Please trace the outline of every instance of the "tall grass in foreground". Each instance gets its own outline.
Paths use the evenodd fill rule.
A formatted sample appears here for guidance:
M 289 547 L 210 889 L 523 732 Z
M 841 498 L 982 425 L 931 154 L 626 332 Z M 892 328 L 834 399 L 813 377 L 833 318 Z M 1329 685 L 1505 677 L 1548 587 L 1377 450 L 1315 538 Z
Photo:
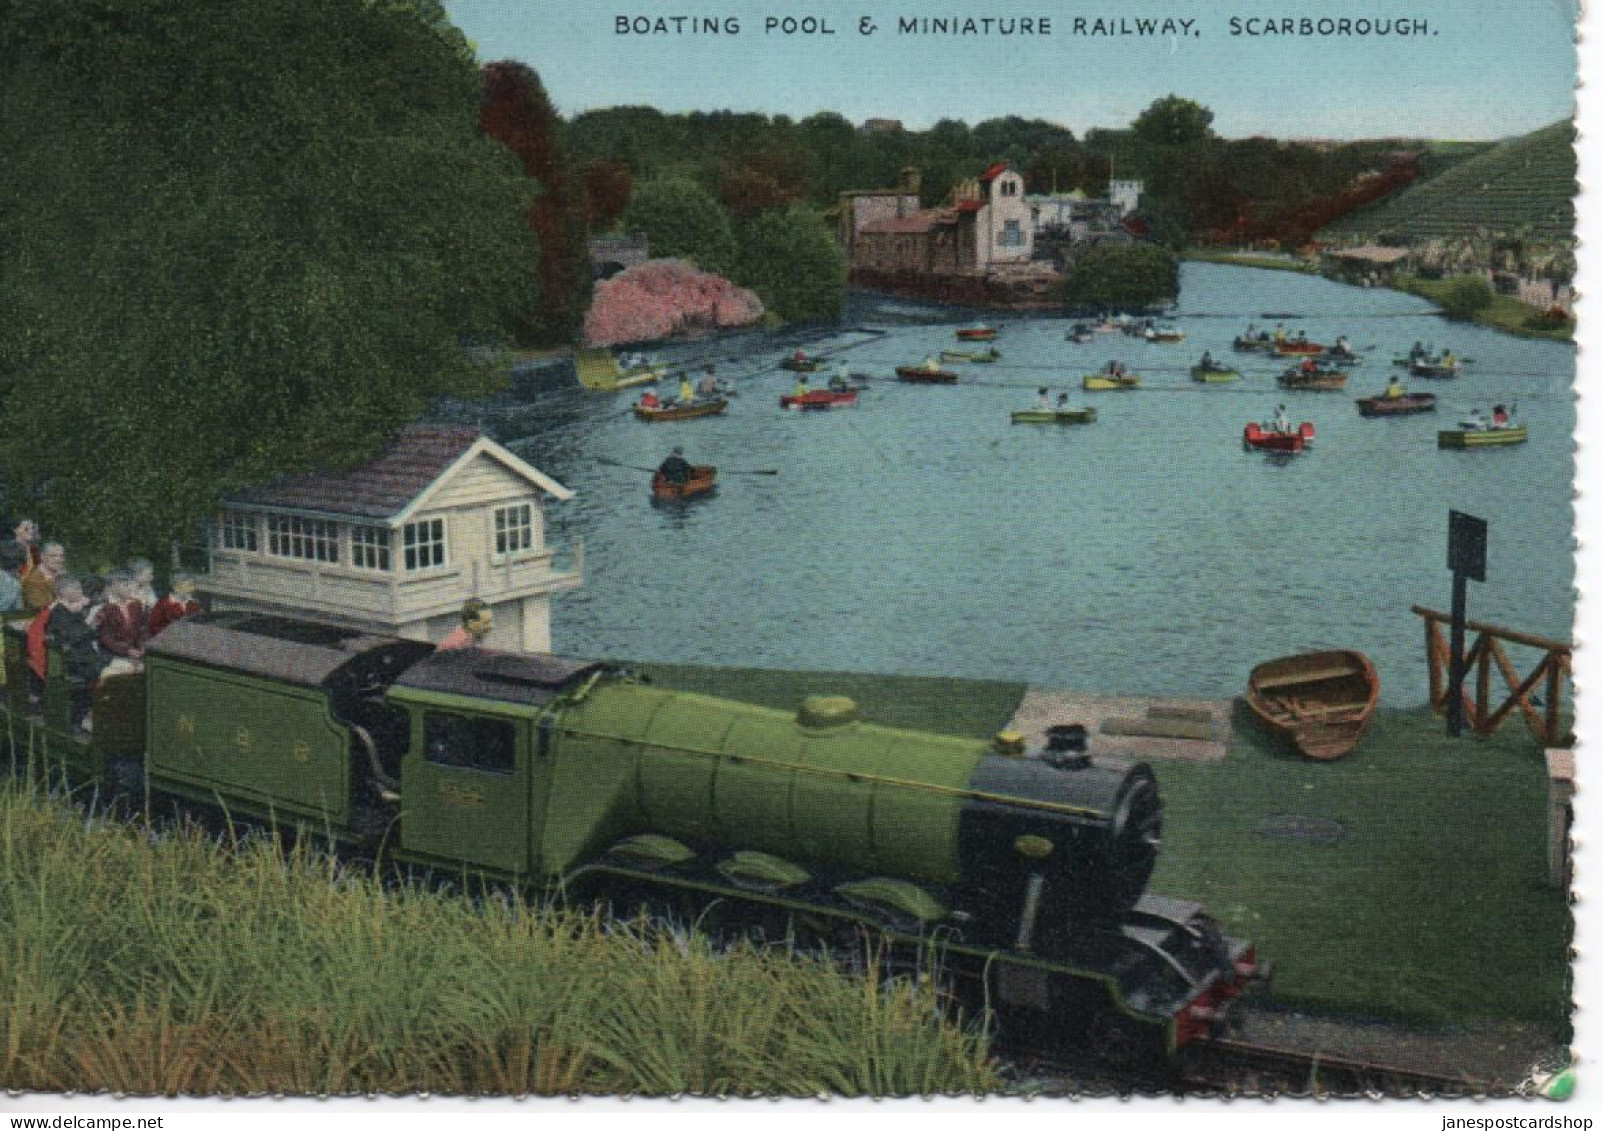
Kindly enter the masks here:
M 102 820 L 7 782 L 0 786 L 0 1086 L 15 1090 L 151 1093 L 484 1093 L 921 1094 L 988 1091 L 999 1085 L 982 1036 L 941 1017 L 932 987 L 883 977 L 871 955 L 864 973 L 850 976 L 824 960 L 742 945 L 722 951 L 704 939 L 640 922 L 619 924 L 582 911 L 533 908 L 515 899 L 468 900 L 416 885 L 390 889 L 302 846 L 288 853 L 261 837 L 226 844 L 196 829 L 161 832 Z

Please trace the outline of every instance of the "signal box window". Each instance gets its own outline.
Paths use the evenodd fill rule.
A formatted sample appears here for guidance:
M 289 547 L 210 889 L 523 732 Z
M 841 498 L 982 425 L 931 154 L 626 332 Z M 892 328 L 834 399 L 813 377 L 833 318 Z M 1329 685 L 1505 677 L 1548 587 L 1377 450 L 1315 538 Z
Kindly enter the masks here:
M 494 510 L 495 542 L 495 554 L 502 555 L 531 549 L 533 544 L 532 508 L 529 503 L 510 506 Z
M 354 524 L 351 528 L 351 551 L 352 565 L 358 568 L 385 571 L 390 570 L 390 532 L 388 528 Z
M 404 568 L 408 571 L 428 569 L 443 565 L 446 559 L 444 519 L 435 518 L 407 524 L 403 527 Z
M 425 757 L 434 764 L 508 775 L 515 769 L 515 724 L 507 720 L 433 712 L 425 712 Z

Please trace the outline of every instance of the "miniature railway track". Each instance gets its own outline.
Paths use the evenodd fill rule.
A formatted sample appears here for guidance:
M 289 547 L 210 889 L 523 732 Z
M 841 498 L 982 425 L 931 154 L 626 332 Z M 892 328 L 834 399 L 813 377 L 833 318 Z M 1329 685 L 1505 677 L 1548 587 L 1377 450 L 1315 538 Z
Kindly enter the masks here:
M 1236 1094 L 1347 1095 L 1369 1094 L 1394 1097 L 1490 1095 L 1499 1090 L 1494 1083 L 1462 1075 L 1453 1075 L 1347 1057 L 1289 1049 L 1230 1038 L 1213 1039 L 1187 1054 L 1180 1071 L 1188 1089 Z

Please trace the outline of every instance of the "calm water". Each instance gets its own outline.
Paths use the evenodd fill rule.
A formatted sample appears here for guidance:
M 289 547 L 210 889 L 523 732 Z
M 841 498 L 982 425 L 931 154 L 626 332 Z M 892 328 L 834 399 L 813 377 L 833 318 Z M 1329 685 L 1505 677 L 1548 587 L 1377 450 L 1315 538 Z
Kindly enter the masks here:
M 559 650 L 577 654 L 732 665 L 962 675 L 1092 691 L 1213 696 L 1238 694 L 1252 665 L 1280 653 L 1356 646 L 1377 662 L 1387 703 L 1410 706 L 1427 697 L 1421 626 L 1410 604 L 1450 607 L 1444 533 L 1450 507 L 1490 521 L 1488 582 L 1470 587 L 1470 616 L 1567 639 L 1573 611 L 1572 514 L 1573 350 L 1442 322 L 1421 299 L 1285 273 L 1189 263 L 1176 319 L 1187 340 L 1163 346 L 1107 334 L 1084 346 L 1064 342 L 1068 319 L 991 315 L 858 295 L 840 331 L 810 336 L 751 336 L 675 346 L 680 359 L 714 363 L 741 386 L 725 417 L 666 424 L 636 422 L 626 398 L 559 389 L 477 414 L 486 428 L 578 494 L 547 511 L 554 541 L 585 540 L 586 584 L 555 602 L 553 633 Z M 1342 394 L 1279 391 L 1276 361 L 1231 352 L 1231 338 L 1267 310 L 1302 313 L 1285 325 L 1326 343 L 1342 332 L 1367 353 Z M 1360 419 L 1352 398 L 1380 391 L 1393 371 L 1389 359 L 1419 338 L 1475 360 L 1458 381 L 1409 383 L 1439 395 L 1439 412 L 1394 420 Z M 776 400 L 794 381 L 773 366 L 800 344 L 878 377 L 853 409 L 807 414 L 781 413 Z M 983 319 L 1002 325 L 1000 365 L 962 365 L 957 387 L 913 387 L 889 380 L 893 367 L 957 345 L 951 330 Z M 715 498 L 665 509 L 648 504 L 647 476 L 600 461 L 652 467 L 676 444 L 721 470 Z M 1469 452 L 1438 452 L 1434 435 L 1471 407 L 1514 401 L 1532 436 L 1526 446 Z M 1242 452 L 1241 427 L 1281 404 L 1319 429 L 1314 449 L 1289 461 Z M 1091 427 L 1011 426 L 1008 411 L 1031 406 L 1041 383 L 1099 409 Z M 1116 356 L 1145 378 L 1146 388 L 1124 393 L 1082 393 L 1079 378 Z M 1185 372 L 1206 348 L 1243 371 L 1233 386 L 1196 387 Z M 774 467 L 776 477 L 732 474 Z

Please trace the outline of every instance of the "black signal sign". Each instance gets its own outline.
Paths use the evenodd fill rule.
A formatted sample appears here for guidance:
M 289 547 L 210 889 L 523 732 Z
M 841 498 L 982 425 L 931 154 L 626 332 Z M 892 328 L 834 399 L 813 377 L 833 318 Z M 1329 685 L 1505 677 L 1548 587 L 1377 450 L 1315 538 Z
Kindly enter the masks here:
M 1448 567 L 1452 572 L 1466 576 L 1480 582 L 1485 582 L 1485 572 L 1487 537 L 1487 521 L 1462 512 L 1449 510 Z

